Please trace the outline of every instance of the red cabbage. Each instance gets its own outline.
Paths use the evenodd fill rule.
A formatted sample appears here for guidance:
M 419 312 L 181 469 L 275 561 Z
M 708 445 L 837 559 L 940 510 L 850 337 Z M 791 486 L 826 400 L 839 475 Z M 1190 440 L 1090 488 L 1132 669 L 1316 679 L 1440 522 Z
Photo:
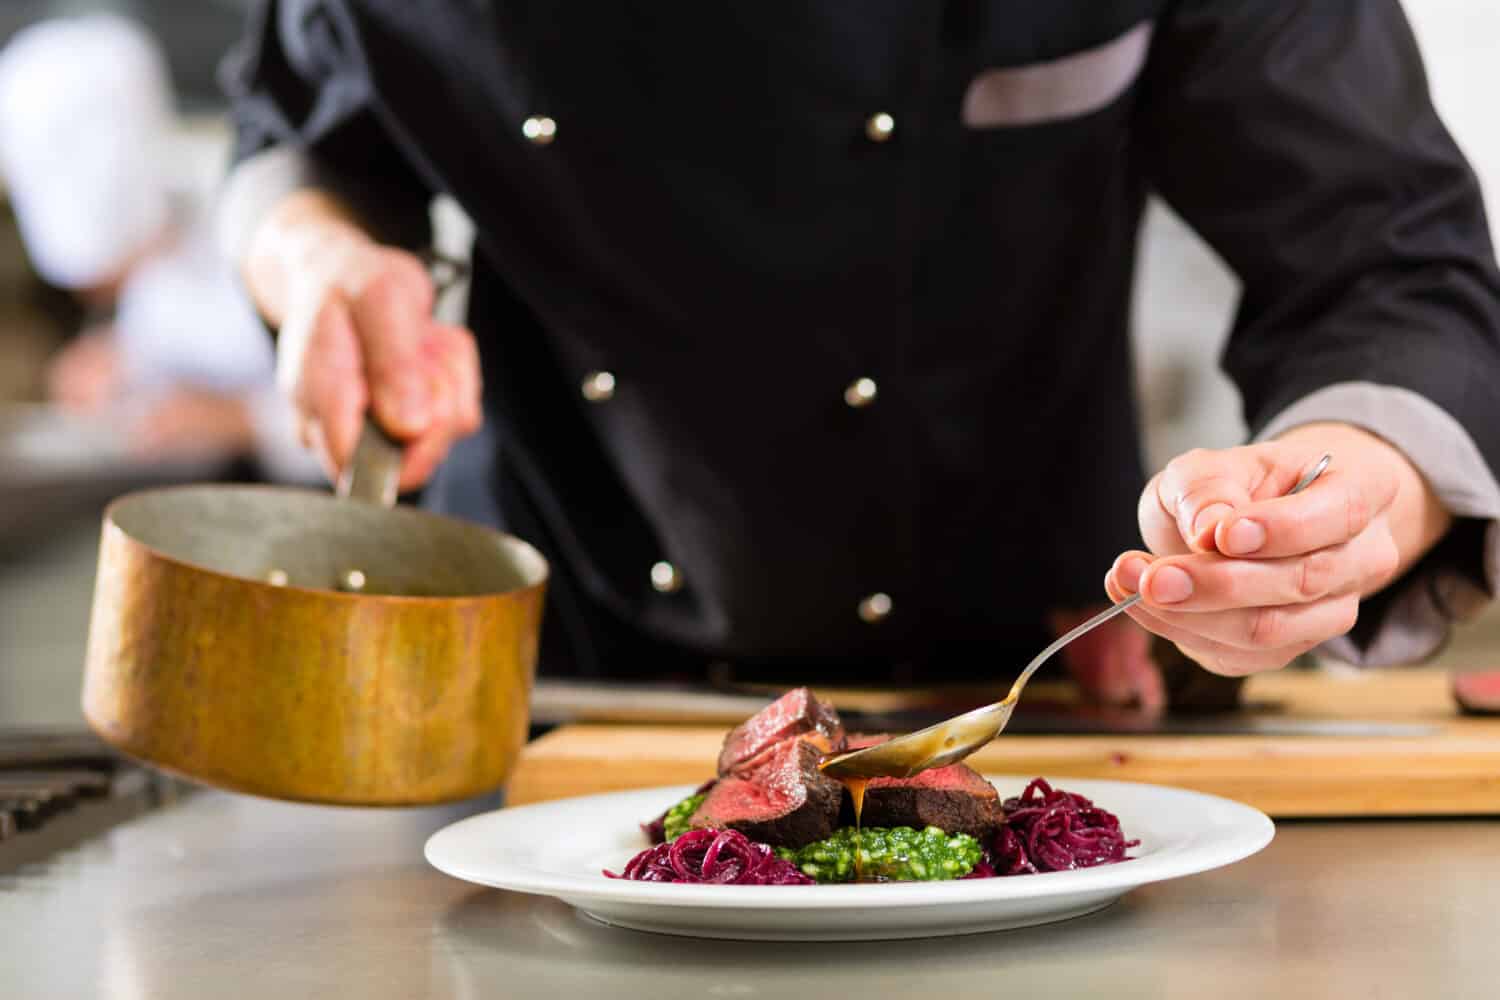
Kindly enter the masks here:
M 986 878 L 996 877 L 997 873 L 992 866 L 992 859 L 990 851 L 986 848 L 981 859 L 969 873 L 960 877 L 960 880 Z
M 1125 838 L 1117 817 L 1081 795 L 1054 788 L 1039 777 L 1028 784 L 1020 795 L 1003 801 L 1005 820 L 973 870 L 961 878 L 975 879 L 1085 868 L 1127 860 L 1126 851 L 1141 842 Z M 751 840 L 735 830 L 691 830 L 670 843 L 656 843 L 664 816 L 642 828 L 656 844 L 633 857 L 620 874 L 604 871 L 609 878 L 671 883 L 800 885 L 815 883 L 792 864 L 777 858 L 771 846 Z M 715 783 L 710 781 L 698 791 L 705 791 Z
M 606 870 L 602 874 L 611 878 L 654 882 L 753 885 L 794 885 L 813 884 L 813 880 L 788 862 L 777 858 L 769 845 L 751 841 L 736 830 L 691 830 L 668 844 L 657 844 L 631 858 L 620 875 Z
M 1126 860 L 1126 850 L 1139 844 L 1139 840 L 1126 840 L 1116 815 L 1096 806 L 1084 796 L 1052 788 L 1045 780 L 1038 778 L 1029 783 L 1021 795 L 1004 801 L 1005 821 L 991 843 L 988 861 L 996 875 L 1002 876 L 1084 868 Z

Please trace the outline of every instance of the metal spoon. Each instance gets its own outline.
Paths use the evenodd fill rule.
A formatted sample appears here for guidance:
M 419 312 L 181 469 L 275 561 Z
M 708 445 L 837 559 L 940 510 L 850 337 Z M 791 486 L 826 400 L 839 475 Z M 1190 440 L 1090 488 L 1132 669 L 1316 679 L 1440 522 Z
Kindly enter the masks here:
M 1007 726 L 1024 686 L 1041 665 L 1067 644 L 1128 609 L 1141 599 L 1137 594 L 1102 612 L 1058 638 L 1027 665 L 1003 700 L 971 711 L 913 733 L 870 747 L 832 757 L 821 765 L 823 772 L 835 778 L 908 777 L 927 769 L 948 765 L 963 759 L 994 739 Z M 1287 495 L 1293 495 L 1305 489 L 1328 468 L 1332 456 L 1324 455 L 1315 466 L 1300 479 Z

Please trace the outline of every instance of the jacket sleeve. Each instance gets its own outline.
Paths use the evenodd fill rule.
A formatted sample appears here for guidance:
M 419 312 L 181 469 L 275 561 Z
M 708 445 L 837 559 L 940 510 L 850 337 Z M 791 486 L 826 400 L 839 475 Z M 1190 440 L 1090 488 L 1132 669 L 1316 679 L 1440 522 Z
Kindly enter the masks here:
M 1251 434 L 1264 438 L 1309 421 L 1340 419 L 1363 426 L 1401 447 L 1460 521 L 1449 539 L 1402 581 L 1365 603 L 1357 631 L 1329 648 L 1344 658 L 1370 663 L 1417 659 L 1438 648 L 1448 620 L 1469 615 L 1500 582 L 1500 487 L 1500 285 L 1478 182 L 1432 107 L 1418 49 L 1397 0 L 1324 1 L 1185 0 L 1159 25 L 1142 88 L 1140 133 L 1149 182 L 1222 256 L 1244 285 L 1222 362 L 1242 394 Z
M 236 260 L 256 221 L 280 196 L 299 186 L 316 185 L 340 194 L 381 241 L 414 248 L 426 245 L 431 235 L 429 211 L 433 195 L 375 91 L 360 39 L 358 18 L 342 0 L 260 0 L 250 12 L 246 35 L 221 65 L 221 82 L 229 98 L 235 132 L 234 165 L 220 205 L 220 236 L 226 250 Z

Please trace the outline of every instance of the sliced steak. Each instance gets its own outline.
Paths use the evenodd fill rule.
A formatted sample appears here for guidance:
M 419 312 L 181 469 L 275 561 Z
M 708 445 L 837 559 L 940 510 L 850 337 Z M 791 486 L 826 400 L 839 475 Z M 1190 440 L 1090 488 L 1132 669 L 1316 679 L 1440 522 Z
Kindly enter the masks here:
M 866 789 L 861 820 L 864 825 L 872 827 L 908 826 L 917 829 L 933 826 L 950 833 L 966 833 L 982 840 L 993 834 L 1003 822 L 1004 813 L 997 790 L 976 771 L 963 763 L 922 771 L 911 778 L 874 778 L 869 781 Z M 851 749 L 882 743 L 889 736 L 859 736 L 849 741 Z M 853 822 L 852 801 L 845 800 L 841 821 L 850 826 Z
M 721 776 L 743 772 L 756 763 L 756 759 L 781 742 L 796 737 L 809 741 L 824 753 L 843 749 L 845 737 L 843 726 L 834 708 L 815 697 L 806 687 L 793 689 L 732 730 L 726 737 L 718 762 L 718 772 Z
M 786 738 L 756 758 L 752 764 L 734 776 L 718 780 L 689 822 L 693 828 L 733 828 L 753 840 L 776 846 L 797 847 L 829 836 L 837 827 L 845 793 L 842 784 L 820 772 L 818 766 L 823 751 L 805 739 Z

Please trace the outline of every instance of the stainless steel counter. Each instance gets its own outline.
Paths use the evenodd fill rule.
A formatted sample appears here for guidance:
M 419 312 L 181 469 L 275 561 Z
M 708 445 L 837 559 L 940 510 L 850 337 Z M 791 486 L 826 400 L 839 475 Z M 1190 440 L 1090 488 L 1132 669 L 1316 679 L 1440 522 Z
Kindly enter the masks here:
M 426 835 L 465 811 L 383 812 L 302 807 L 203 793 L 122 825 L 84 844 L 0 877 L 0 998 L 100 997 L 111 1000 L 343 997 L 373 1000 L 433 997 L 784 997 L 815 994 L 820 983 L 851 996 L 1195 998 L 1284 997 L 1492 998 L 1500 976 L 1500 821 L 1285 824 L 1267 851 L 1232 868 L 1137 891 L 1111 909 L 1078 921 L 1025 931 L 905 944 L 797 945 L 689 941 L 599 927 L 553 902 L 480 889 L 430 870 L 420 856 Z M 78 689 L 97 527 L 93 519 L 16 562 L 0 557 L 0 722 L 67 725 L 78 722 Z M 1493 665 L 1500 642 L 1500 612 L 1461 634 L 1444 662 Z
M 1022 931 L 902 944 L 800 945 L 689 941 L 597 926 L 555 902 L 477 888 L 431 871 L 420 856 L 426 834 L 467 810 L 382 812 L 296 806 L 204 793 L 125 825 L 92 842 L 0 879 L 0 996 L 149 998 L 460 997 L 787 997 L 827 993 L 856 996 L 1173 997 L 1392 997 L 1492 998 L 1500 974 L 1500 821 L 1451 821 L 1285 824 L 1264 854 L 1228 869 L 1137 891 L 1109 910 L 1077 921 Z

